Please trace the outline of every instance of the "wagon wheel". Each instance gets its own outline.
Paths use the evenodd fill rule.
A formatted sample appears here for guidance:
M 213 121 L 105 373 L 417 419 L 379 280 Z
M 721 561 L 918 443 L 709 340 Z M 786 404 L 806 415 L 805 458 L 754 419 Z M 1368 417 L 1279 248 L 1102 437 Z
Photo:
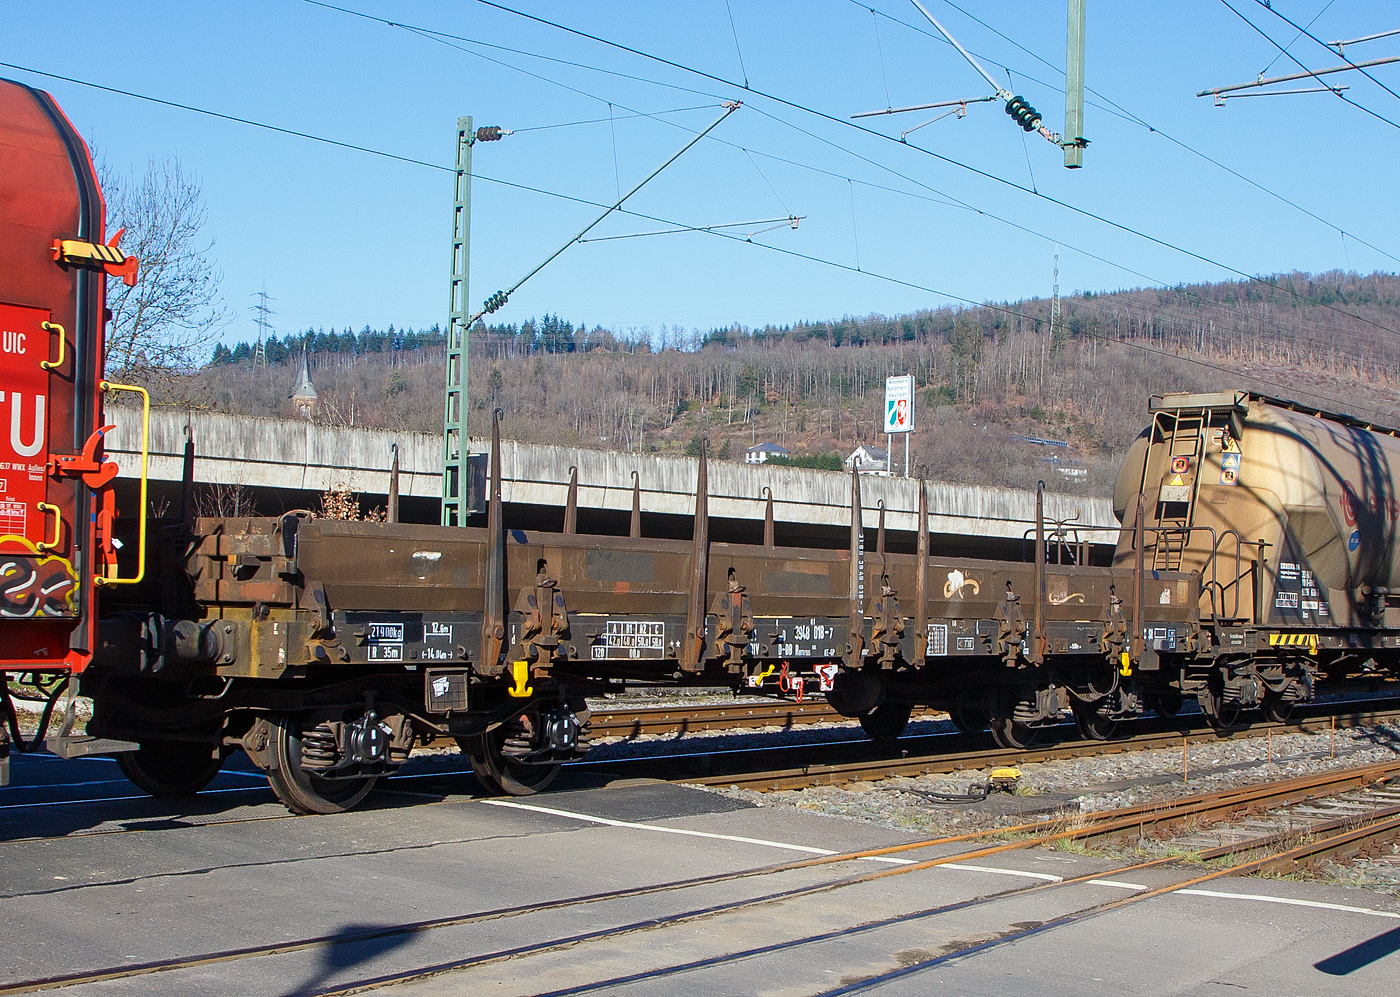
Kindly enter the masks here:
M 1197 694 L 1198 703 L 1210 726 L 1217 730 L 1225 730 L 1237 725 L 1240 712 L 1238 704 L 1228 705 L 1224 703 L 1222 692 L 1216 688 L 1216 683 L 1212 681 L 1207 683 L 1205 688 Z
M 956 707 L 949 711 L 950 720 L 959 732 L 969 735 L 978 735 L 987 730 L 989 722 L 987 715 L 982 709 L 975 707 Z
M 1184 699 L 1180 692 L 1173 690 L 1152 690 L 1144 693 L 1146 703 L 1159 717 L 1170 718 L 1177 716 L 1183 707 Z
M 1266 688 L 1264 693 L 1262 707 L 1266 717 L 1271 721 L 1277 723 L 1287 723 L 1291 716 L 1293 708 L 1293 702 L 1289 700 L 1281 693 Z
M 481 736 L 457 739 L 461 750 L 468 756 L 474 773 L 489 795 L 527 796 L 540 792 L 554 780 L 561 768 L 560 761 L 537 764 L 521 761 L 511 756 L 537 750 L 543 746 L 543 724 L 538 703 L 514 719 L 503 723 Z
M 914 704 L 909 701 L 888 698 L 879 705 L 859 718 L 862 727 L 867 735 L 876 742 L 893 743 L 905 729 L 910 719 Z
M 1116 730 L 1117 722 L 1101 710 L 1098 704 L 1092 704 L 1074 700 L 1072 704 L 1072 710 L 1077 729 L 1083 739 L 1103 741 L 1111 739 Z
M 986 701 L 991 732 L 996 743 L 1002 747 L 1015 750 L 1024 750 L 1034 744 L 1038 736 L 1038 731 L 1030 725 L 1026 718 L 1035 718 L 1035 691 L 1027 686 L 1019 689 L 1005 688 L 990 690 Z
M 326 779 L 302 768 L 302 744 L 304 733 L 301 720 L 296 714 L 282 713 L 271 719 L 273 752 L 277 766 L 267 772 L 270 785 L 283 804 L 295 814 L 331 814 L 351 809 L 363 800 L 376 782 L 377 777 L 341 779 Z
M 145 741 L 138 750 L 116 754 L 116 762 L 123 775 L 143 791 L 157 798 L 176 798 L 192 796 L 208 785 L 221 769 L 225 757 L 221 751 L 212 754 L 208 745 L 189 742 Z
M 989 720 L 992 735 L 997 744 L 1005 749 L 1024 750 L 1032 746 L 1037 739 L 1038 731 L 1026 724 L 1010 719 L 994 717 Z

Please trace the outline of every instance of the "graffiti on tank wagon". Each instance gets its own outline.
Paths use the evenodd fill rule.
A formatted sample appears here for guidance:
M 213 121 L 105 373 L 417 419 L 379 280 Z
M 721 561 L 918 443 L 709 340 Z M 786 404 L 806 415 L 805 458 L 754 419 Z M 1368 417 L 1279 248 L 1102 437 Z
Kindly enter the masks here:
M 43 555 L 30 540 L 16 535 L 0 536 L 0 546 L 19 544 L 25 548 L 26 554 L 0 553 L 0 617 L 12 619 L 39 619 L 73 617 L 77 615 L 76 598 L 78 587 L 77 573 L 69 561 L 56 555 Z

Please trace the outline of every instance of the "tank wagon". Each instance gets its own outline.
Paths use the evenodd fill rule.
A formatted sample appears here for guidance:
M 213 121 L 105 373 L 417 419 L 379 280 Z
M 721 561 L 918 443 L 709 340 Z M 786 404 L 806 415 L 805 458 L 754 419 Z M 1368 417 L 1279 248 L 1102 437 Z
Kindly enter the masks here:
M 1171 660 L 1169 685 L 1154 692 L 1156 704 L 1169 711 L 1184 696 L 1194 696 L 1207 716 L 1226 726 L 1244 709 L 1260 707 L 1272 718 L 1285 719 L 1293 703 L 1310 699 L 1319 681 L 1369 672 L 1393 674 L 1400 659 L 1400 551 L 1396 533 L 1399 432 L 1355 419 L 1244 391 L 1207 394 L 1166 394 L 1150 399 L 1151 423 L 1129 452 L 1115 489 L 1115 510 L 1121 521 L 1142 526 L 1122 532 L 1114 560 L 1120 566 L 1144 561 L 1150 572 L 1189 572 L 1202 580 L 1198 617 L 1210 638 L 1194 657 Z
M 0 766 L 11 750 L 114 754 L 131 781 L 155 795 L 186 795 L 206 785 L 232 751 L 244 751 L 292 811 L 329 813 L 354 806 L 421 743 L 455 740 L 488 790 L 521 795 L 544 789 L 564 762 L 587 752 L 589 699 L 633 681 L 721 686 L 773 697 L 821 694 L 878 739 L 897 737 L 917 703 L 948 709 L 957 725 L 1016 749 L 1070 713 L 1086 737 L 1109 738 L 1117 721 L 1151 708 L 1169 714 L 1193 696 L 1217 724 L 1255 704 L 1277 715 L 1311 695 L 1318 680 L 1393 665 L 1400 634 L 1392 599 L 1394 488 L 1386 461 L 1395 443 L 1387 433 L 1243 394 L 1154 398 L 1153 425 L 1133 449 L 1118 488 L 1122 536 L 1113 565 L 1096 566 L 1048 532 L 1039 498 L 1033 560 L 938 558 L 922 528 L 914 554 L 887 552 L 882 524 L 868 550 L 859 477 L 852 475 L 849 546 L 841 551 L 775 545 L 771 501 L 761 545 L 710 542 L 706 458 L 698 460 L 692 539 L 579 535 L 573 487 L 560 532 L 512 529 L 501 501 L 499 423 L 494 424 L 485 526 L 446 527 L 324 520 L 296 510 L 273 518 L 203 519 L 155 517 L 147 503 L 118 521 L 111 486 L 117 468 L 103 455 L 103 406 L 118 392 L 150 405 L 142 391 L 102 379 L 104 281 L 137 279 L 139 266 L 104 232 L 103 203 L 84 144 L 49 96 L 18 84 L 0 82 L 0 378 L 0 670 L 48 698 L 39 734 L 23 737 L 7 685 L 0 695 Z M 94 715 L 80 731 L 74 710 L 78 695 L 92 699 Z

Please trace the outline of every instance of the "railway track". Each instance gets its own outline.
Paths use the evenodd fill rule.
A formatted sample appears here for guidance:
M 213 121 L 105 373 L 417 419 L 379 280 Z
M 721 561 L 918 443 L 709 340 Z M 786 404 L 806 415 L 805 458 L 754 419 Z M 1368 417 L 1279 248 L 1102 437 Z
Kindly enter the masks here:
M 1202 825 L 1244 827 L 1243 818 L 1263 827 L 1220 846 L 1192 854 L 1186 877 L 1157 888 L 1118 883 L 1136 892 L 1119 900 L 1079 907 L 1051 921 L 1022 924 L 980 946 L 934 957 L 860 982 L 872 985 L 1112 909 L 1234 875 L 1296 867 L 1326 857 L 1345 857 L 1400 835 L 1400 786 L 1388 783 L 1400 777 L 1400 760 L 1302 778 L 1091 814 L 1074 821 L 1051 820 L 650 885 L 370 929 L 205 952 L 188 956 L 0 983 L 0 997 L 196 969 L 305 952 L 320 952 L 326 960 L 335 946 L 365 944 L 483 922 L 505 920 L 621 899 L 684 894 L 695 888 L 786 873 L 953 846 L 931 858 L 769 891 L 755 897 L 691 906 L 623 923 L 390 973 L 367 976 L 311 992 L 316 997 L 350 994 L 437 976 L 454 975 L 489 966 L 706 919 L 711 919 L 940 866 L 974 861 L 1010 851 L 1112 837 L 1170 839 L 1171 830 L 1187 825 L 1197 835 Z M 600 981 L 583 989 L 592 990 L 645 979 L 654 980 L 796 947 L 839 939 L 1027 894 L 1036 894 L 1140 871 L 1183 866 L 1184 855 L 1174 854 L 1128 863 L 1114 870 L 1003 890 L 988 895 L 706 959 Z M 1278 815 L 1329 800 L 1340 815 L 1280 833 Z
M 1146 730 L 1110 741 L 1068 740 L 1019 751 L 997 747 L 941 751 L 829 764 L 814 763 L 774 769 L 698 775 L 681 780 L 691 784 L 745 788 L 760 791 L 789 790 L 854 782 L 982 769 L 1001 764 L 1037 762 L 1138 750 L 1149 750 L 1228 740 L 1262 738 L 1277 734 L 1327 730 L 1334 725 L 1338 729 L 1400 720 L 1400 705 L 1387 700 L 1377 707 L 1337 716 L 1309 716 L 1283 723 L 1264 721 L 1228 731 L 1182 729 L 1179 725 L 1171 729 Z M 945 735 L 949 738 L 968 740 L 965 735 Z
M 1182 717 L 1171 721 L 1143 720 L 1132 735 L 1108 742 L 1067 740 L 1020 752 L 977 746 L 977 739 L 956 733 L 901 738 L 897 754 L 862 739 L 812 744 L 668 754 L 637 758 L 617 758 L 571 763 L 568 768 L 633 778 L 654 778 L 690 785 L 745 788 L 766 791 L 985 769 L 1000 764 L 1033 762 L 1131 751 L 1181 747 L 1184 738 L 1188 744 L 1208 744 L 1224 739 L 1266 738 L 1270 733 L 1325 730 L 1333 724 L 1331 717 L 1308 716 L 1282 724 L 1261 722 L 1229 732 L 1182 729 Z M 422 806 L 461 802 L 460 780 L 468 773 L 461 766 L 393 777 L 381 784 L 381 793 L 423 797 Z M 1400 700 L 1377 700 L 1335 718 L 1338 730 L 1400 719 Z M 76 831 L 79 836 L 139 833 L 148 826 L 166 827 L 179 813 L 118 820 L 109 827 Z M 614 711 L 622 723 L 661 725 L 685 720 L 677 709 Z M 238 816 L 201 816 L 197 823 L 222 825 L 293 819 L 293 815 L 282 811 L 251 814 L 237 806 Z M 759 703 L 752 707 L 742 704 L 749 726 L 760 726 L 771 717 L 788 715 L 796 706 L 806 711 L 809 704 Z M 739 719 L 731 703 L 706 710 L 713 730 Z M 125 795 L 111 799 L 73 799 L 72 806 L 122 803 L 145 798 Z M 201 793 L 196 799 L 207 803 L 212 796 L 255 792 L 266 787 L 252 786 Z M 9 838 L 5 844 L 69 836 L 65 833 Z M 810 711 L 792 716 L 819 717 L 818 703 Z M 47 802 L 33 805 L 37 814 L 56 804 Z M 831 762 L 833 753 L 847 756 L 848 760 Z
M 763 701 L 622 709 L 594 710 L 590 721 L 592 737 L 635 737 L 641 735 L 685 734 L 725 729 L 778 727 L 787 728 L 819 723 L 854 723 L 838 713 L 823 700 L 817 699 L 802 703 Z

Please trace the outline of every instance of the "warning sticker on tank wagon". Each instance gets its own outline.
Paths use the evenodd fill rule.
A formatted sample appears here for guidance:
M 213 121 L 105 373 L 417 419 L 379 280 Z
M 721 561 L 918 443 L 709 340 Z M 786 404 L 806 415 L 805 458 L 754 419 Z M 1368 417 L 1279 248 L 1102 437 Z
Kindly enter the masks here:
M 1307 562 L 1289 541 L 1285 545 L 1276 573 L 1277 589 L 1274 596 L 1272 619 L 1280 623 L 1306 623 L 1329 618 L 1331 614 L 1326 591 Z
M 593 658 L 629 657 L 634 658 L 662 658 L 665 651 L 665 624 L 659 621 L 608 620 L 598 643 L 593 644 L 592 653 Z

